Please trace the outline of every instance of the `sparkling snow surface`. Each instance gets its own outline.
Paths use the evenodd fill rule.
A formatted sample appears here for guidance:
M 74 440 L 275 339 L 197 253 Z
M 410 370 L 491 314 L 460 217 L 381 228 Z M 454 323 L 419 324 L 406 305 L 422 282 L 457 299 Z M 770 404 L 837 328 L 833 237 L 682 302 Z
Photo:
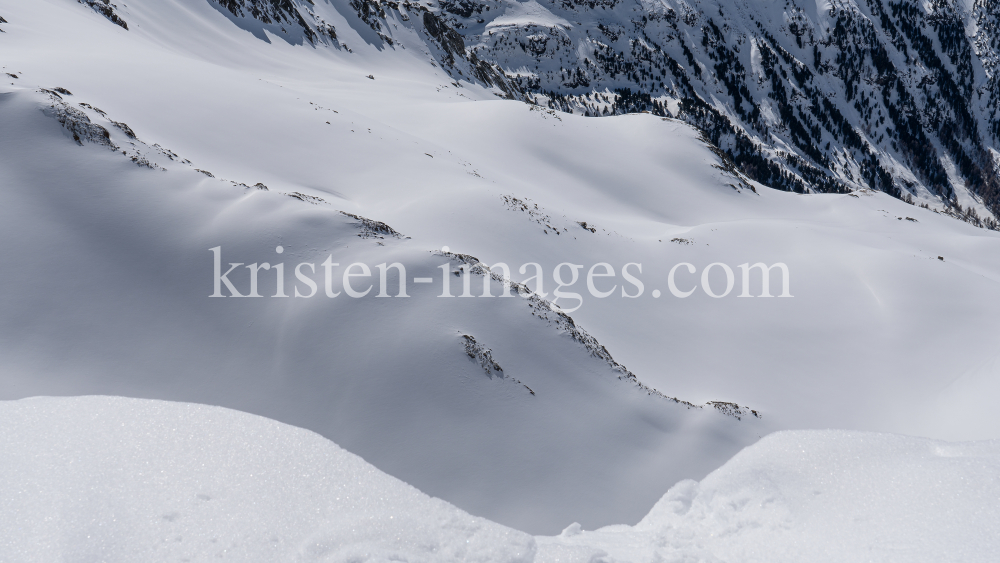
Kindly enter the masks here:
M 699 483 L 688 479 L 672 487 L 637 526 L 610 526 L 597 531 L 578 533 L 571 527 L 557 538 L 540 538 L 539 561 L 593 561 L 608 553 L 607 561 L 693 561 L 746 563 L 879 561 L 888 562 L 996 561 L 1000 538 L 1000 441 L 952 443 L 887 434 L 834 431 L 786 431 L 772 434 L 743 451 Z
M 216 407 L 120 398 L 87 397 L 68 399 L 39 398 L 0 404 L 0 562 L 38 562 L 49 561 L 158 562 L 228 560 L 245 562 L 312 561 L 439 561 L 516 562 L 532 560 L 536 542 L 528 535 L 467 514 L 388 475 L 315 433 L 254 416 Z
M 80 398 L 40 398 L 0 403 L 0 561 L 27 563 L 57 561 L 158 562 L 227 560 L 268 563 L 283 561 L 370 562 L 663 562 L 890 562 L 995 561 L 1000 523 L 1000 442 L 951 443 L 883 434 L 831 431 L 779 432 L 748 448 L 699 483 L 688 479 L 673 486 L 637 526 L 612 526 L 591 532 L 572 524 L 559 537 L 534 537 L 467 514 L 400 482 L 312 432 L 219 407 L 120 398 L 84 397 Z

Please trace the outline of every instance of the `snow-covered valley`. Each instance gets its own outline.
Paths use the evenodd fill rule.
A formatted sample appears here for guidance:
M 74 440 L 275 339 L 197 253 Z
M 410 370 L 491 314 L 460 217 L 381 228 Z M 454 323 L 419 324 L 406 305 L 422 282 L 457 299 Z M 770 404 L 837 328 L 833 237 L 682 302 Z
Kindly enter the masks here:
M 0 0 L 0 367 L 1 501 L 1 560 L 206 560 L 225 550 L 235 560 L 353 560 L 614 561 L 988 560 L 998 519 L 1000 358 L 1000 234 L 872 190 L 801 194 L 774 190 L 751 179 L 699 131 L 681 120 L 645 113 L 589 118 L 514 99 L 508 68 L 458 52 L 436 18 L 441 6 L 364 21 L 368 4 L 186 0 L 102 2 Z M 335 493 L 364 475 L 350 494 L 392 499 L 381 505 L 338 506 Z M 226 503 L 197 505 L 205 480 L 231 495 Z M 763 288 L 757 264 L 784 264 Z M 154 399 L 31 399 L 82 394 Z M 530 1 L 509 13 L 547 14 Z M 268 9 L 267 23 L 251 14 L 251 5 Z M 108 487 L 106 494 L 80 495 L 89 486 Z M 144 477 L 143 465 L 172 474 Z M 405 523 L 385 522 L 396 506 Z

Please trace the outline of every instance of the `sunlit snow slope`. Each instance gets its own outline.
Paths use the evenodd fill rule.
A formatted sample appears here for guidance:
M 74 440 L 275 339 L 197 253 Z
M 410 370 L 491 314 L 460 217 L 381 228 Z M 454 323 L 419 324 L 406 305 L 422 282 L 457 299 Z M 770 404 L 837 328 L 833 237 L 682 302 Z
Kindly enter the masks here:
M 45 395 L 109 394 L 223 405 L 317 431 L 396 477 L 477 515 L 536 533 L 555 533 L 574 520 L 588 527 L 638 521 L 662 492 L 681 478 L 699 478 L 772 429 L 837 427 L 958 438 L 997 437 L 997 286 L 1000 281 L 999 235 L 875 194 L 799 196 L 770 190 L 733 176 L 693 128 L 649 115 L 585 119 L 497 98 L 497 89 L 453 80 L 431 61 L 434 48 L 420 30 L 399 25 L 391 48 L 370 39 L 373 31 L 344 3 L 317 0 L 314 11 L 336 28 L 337 41 L 282 38 L 279 24 L 257 28 L 207 0 L 135 1 L 115 8 L 129 29 L 72 0 L 0 1 L 0 142 L 0 352 L 0 399 Z M 618 275 L 598 283 L 616 292 L 604 300 L 588 296 L 570 320 L 537 298 L 440 298 L 444 263 L 450 273 L 472 258 L 439 252 L 443 245 L 491 264 L 506 262 L 519 282 L 518 265 L 534 261 L 545 267 L 547 300 L 555 299 L 552 269 L 562 262 L 586 265 L 572 291 L 586 294 L 586 268 L 607 261 Z M 678 272 L 678 286 L 695 287 L 706 265 L 766 262 L 788 264 L 791 298 L 740 298 L 740 279 L 730 295 L 716 300 L 700 289 L 682 300 L 667 290 L 667 273 L 679 262 L 691 262 L 699 273 Z M 224 263 L 284 263 L 285 298 L 276 298 L 275 271 L 260 271 L 260 299 L 212 298 L 214 247 Z M 397 262 L 407 267 L 409 298 L 378 297 L 378 264 Z M 373 277 L 354 279 L 355 288 L 377 285 L 365 298 L 348 298 L 339 276 L 352 261 L 368 264 Z M 294 269 L 302 261 L 316 266 L 317 296 L 296 299 Z M 642 263 L 640 297 L 621 273 L 626 263 Z M 327 257 L 340 265 L 328 299 L 321 274 Z M 249 272 L 241 266 L 230 276 L 240 293 L 249 292 Z M 709 280 L 719 292 L 727 280 L 717 266 Z M 448 274 L 454 296 L 462 292 L 462 277 Z M 483 277 L 472 275 L 474 295 L 482 294 Z M 750 405 L 737 411 L 709 400 Z M 389 273 L 390 296 L 397 293 L 395 273 Z
M 0 403 L 0 528 L 0 561 L 37 562 L 75 560 L 115 562 L 228 560 L 269 563 L 277 561 L 537 562 L 662 561 L 721 562 L 882 561 L 889 562 L 992 561 L 999 546 L 995 531 L 1000 522 L 1000 445 L 996 442 L 950 443 L 882 434 L 836 431 L 777 432 L 745 450 L 700 482 L 686 480 L 671 488 L 637 526 L 613 526 L 585 532 L 575 523 L 556 537 L 534 537 L 468 514 L 396 480 L 316 434 L 261 418 L 216 407 L 118 398 L 35 398 Z
M 39 399 L 0 403 L 0 415 L 5 431 L 0 437 L 0 499 L 4 500 L 0 520 L 4 533 L 0 545 L 0 561 L 149 561 L 168 562 L 222 560 L 249 562 L 306 561 L 466 561 L 508 563 L 531 561 L 536 548 L 531 536 L 467 514 L 438 499 L 428 497 L 314 433 L 258 417 L 214 407 L 119 398 L 83 397 L 70 399 Z
M 851 561 L 922 562 L 995 560 L 1000 541 L 994 531 L 1000 522 L 1000 446 L 997 441 L 954 443 L 884 434 L 838 431 L 799 431 L 774 433 L 740 453 L 700 482 L 683 481 L 671 488 L 637 526 L 611 526 L 590 533 L 571 526 L 559 538 L 540 538 L 538 561 L 594 561 L 601 557 L 616 561 L 835 562 Z

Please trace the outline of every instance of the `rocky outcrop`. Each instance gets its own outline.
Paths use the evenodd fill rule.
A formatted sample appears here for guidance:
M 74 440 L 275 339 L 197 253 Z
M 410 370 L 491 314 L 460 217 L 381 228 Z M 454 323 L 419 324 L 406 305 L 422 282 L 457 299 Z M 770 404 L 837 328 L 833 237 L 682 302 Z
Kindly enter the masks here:
M 777 5 L 748 0 L 647 2 L 539 0 L 541 11 L 518 15 L 517 3 L 496 0 L 440 2 L 441 17 L 462 34 L 476 58 L 497 64 L 537 103 L 593 117 L 643 111 L 678 118 L 702 129 L 710 143 L 720 148 L 741 174 L 774 188 L 802 192 L 847 192 L 858 189 L 877 189 L 906 200 L 928 203 L 946 212 L 969 215 L 962 205 L 997 214 L 1000 209 L 1000 176 L 993 150 L 1000 140 L 1000 81 L 998 70 L 1000 4 L 995 0 L 976 0 L 972 5 L 954 0 L 937 0 L 920 4 L 889 0 L 849 0 L 818 11 L 815 3 L 797 0 Z M 996 229 L 992 216 L 978 223 Z
M 116 13 L 117 5 L 111 3 L 110 0 L 78 0 L 78 2 L 90 7 L 95 11 L 105 17 L 110 21 L 126 30 L 129 29 L 126 21 Z

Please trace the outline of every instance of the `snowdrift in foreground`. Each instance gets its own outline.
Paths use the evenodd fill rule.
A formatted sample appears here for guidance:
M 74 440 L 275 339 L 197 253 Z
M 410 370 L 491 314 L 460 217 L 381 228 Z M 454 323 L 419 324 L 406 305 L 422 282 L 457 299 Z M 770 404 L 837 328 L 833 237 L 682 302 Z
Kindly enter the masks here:
M 199 561 L 221 559 L 237 561 L 467 561 L 515 562 L 532 560 L 536 545 L 529 535 L 469 515 L 386 474 L 316 434 L 264 418 L 216 407 L 105 397 L 35 399 L 3 403 L 0 409 L 0 511 L 0 561 Z
M 701 482 L 683 481 L 674 486 L 636 527 L 612 526 L 588 533 L 572 525 L 560 536 L 537 538 L 467 514 L 442 501 L 427 496 L 313 433 L 259 417 L 217 407 L 108 397 L 62 398 L 0 402 L 0 530 L 0 561 L 199 561 L 219 558 L 243 561 L 634 561 L 907 561 L 990 561 L 1000 544 L 994 532 L 1000 525 L 1000 442 L 951 443 L 883 434 L 830 431 L 780 432 L 746 449 Z
M 797 431 L 772 434 L 745 450 L 700 482 L 685 480 L 672 487 L 636 527 L 614 526 L 580 534 L 571 526 L 558 538 L 541 538 L 539 559 L 591 561 L 610 554 L 609 559 L 634 561 L 833 562 L 856 561 L 994 561 L 1000 541 L 1000 441 L 953 443 L 885 434 L 838 431 Z

